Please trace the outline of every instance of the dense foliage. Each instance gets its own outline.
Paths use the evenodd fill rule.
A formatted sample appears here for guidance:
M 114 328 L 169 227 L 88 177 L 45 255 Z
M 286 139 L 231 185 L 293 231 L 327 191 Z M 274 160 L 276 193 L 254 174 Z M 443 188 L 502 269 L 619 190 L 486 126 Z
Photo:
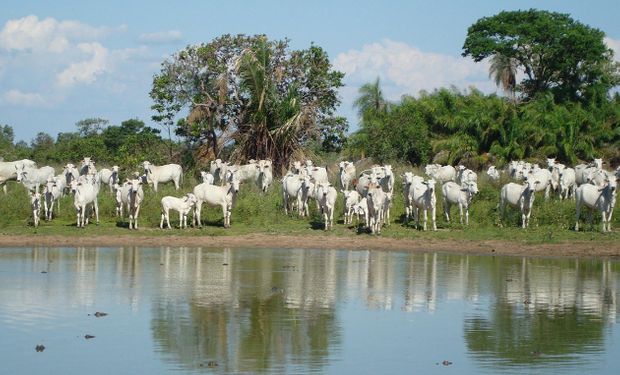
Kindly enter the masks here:
M 605 45 L 603 32 L 574 20 L 565 14 L 530 9 L 526 11 L 504 11 L 492 17 L 484 17 L 469 27 L 466 39 L 463 46 L 463 56 L 471 56 L 476 62 L 498 55 L 514 60 L 525 76 L 517 88 L 527 98 L 533 98 L 542 93 L 551 92 L 558 101 L 590 100 L 594 97 L 606 95 L 609 90 L 618 83 L 618 64 L 613 62 L 613 52 Z
M 339 102 L 336 90 L 342 86 L 343 73 L 333 70 L 324 49 L 314 45 L 304 50 L 290 50 L 288 40 L 270 41 L 265 36 L 223 35 L 206 44 L 189 46 L 162 63 L 161 72 L 154 77 L 151 95 L 154 101 L 155 120 L 170 126 L 179 112 L 187 110 L 188 116 L 176 124 L 176 134 L 184 138 L 190 149 L 196 149 L 197 158 L 213 159 L 220 156 L 225 146 L 235 147 L 230 158 L 240 162 L 250 159 L 271 158 L 277 166 L 285 166 L 290 158 L 303 156 L 303 147 L 313 140 L 319 140 L 329 148 L 340 148 L 343 142 L 342 135 L 347 131 L 345 119 L 333 115 Z

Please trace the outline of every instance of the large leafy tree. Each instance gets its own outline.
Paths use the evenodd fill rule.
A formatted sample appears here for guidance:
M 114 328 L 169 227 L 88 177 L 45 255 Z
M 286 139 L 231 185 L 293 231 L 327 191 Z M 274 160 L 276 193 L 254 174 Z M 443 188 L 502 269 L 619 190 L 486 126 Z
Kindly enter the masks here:
M 606 93 L 618 83 L 618 65 L 613 62 L 613 53 L 603 41 L 604 33 L 598 29 L 590 27 L 572 19 L 569 15 L 532 9 L 525 11 L 504 11 L 494 16 L 481 18 L 469 28 L 463 47 L 463 56 L 471 56 L 476 62 L 499 55 L 503 58 L 514 59 L 525 76 L 517 88 L 529 99 L 542 92 L 551 91 L 557 101 L 574 101 L 588 98 L 601 92 Z
M 177 123 L 177 134 L 186 138 L 190 146 L 198 147 L 198 155 L 210 158 L 217 157 L 225 145 L 234 145 L 233 157 L 240 161 L 255 158 L 272 158 L 276 164 L 281 166 L 287 163 L 289 158 L 299 153 L 306 142 L 313 138 L 320 138 L 324 128 L 333 126 L 335 109 L 339 102 L 336 90 L 342 86 L 343 74 L 333 70 L 324 50 L 314 45 L 304 50 L 289 50 L 288 40 L 270 41 L 263 35 L 250 36 L 240 35 L 234 36 L 224 35 L 206 44 L 190 46 L 163 62 L 161 72 L 154 77 L 151 95 L 155 103 L 153 108 L 157 114 L 152 118 L 158 121 L 172 121 L 181 111 L 187 111 L 188 117 Z

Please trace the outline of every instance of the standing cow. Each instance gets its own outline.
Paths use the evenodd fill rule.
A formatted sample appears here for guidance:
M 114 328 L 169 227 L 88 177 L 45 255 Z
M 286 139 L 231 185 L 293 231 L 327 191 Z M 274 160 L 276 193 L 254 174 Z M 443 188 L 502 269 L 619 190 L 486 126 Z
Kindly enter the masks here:
M 158 184 L 172 181 L 175 185 L 175 189 L 178 190 L 183 177 L 183 171 L 181 166 L 177 164 L 170 164 L 159 166 L 155 166 L 148 161 L 144 161 L 143 166 L 147 183 L 152 183 L 155 192 L 158 192 Z

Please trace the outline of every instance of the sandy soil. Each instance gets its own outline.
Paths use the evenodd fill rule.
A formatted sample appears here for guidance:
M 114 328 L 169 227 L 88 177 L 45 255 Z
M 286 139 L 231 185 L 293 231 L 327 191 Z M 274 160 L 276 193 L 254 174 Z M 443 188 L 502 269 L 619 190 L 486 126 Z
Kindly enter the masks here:
M 579 242 L 548 244 L 526 244 L 517 242 L 489 240 L 481 241 L 399 239 L 363 236 L 359 238 L 326 236 L 249 234 L 237 236 L 161 236 L 117 235 L 78 237 L 54 235 L 27 236 L 23 235 L 0 235 L 0 246 L 9 247 L 19 247 L 42 246 L 50 247 L 69 246 L 136 246 L 157 247 L 164 246 L 179 247 L 183 246 L 200 247 L 273 248 L 351 249 L 356 250 L 392 250 L 422 252 L 446 252 L 450 253 L 556 257 L 620 257 L 620 243 L 605 243 Z

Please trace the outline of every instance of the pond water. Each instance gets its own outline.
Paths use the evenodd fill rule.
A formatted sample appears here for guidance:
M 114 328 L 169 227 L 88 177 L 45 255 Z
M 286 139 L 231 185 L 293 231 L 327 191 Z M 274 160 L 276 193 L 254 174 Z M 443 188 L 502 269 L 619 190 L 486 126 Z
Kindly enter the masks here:
M 3 374 L 119 374 L 204 373 L 458 374 L 535 373 L 566 374 L 616 374 L 620 366 L 620 337 L 619 314 L 620 262 L 585 259 L 547 259 L 367 251 L 286 250 L 282 249 L 130 248 L 0 248 L 0 360 Z M 46 347 L 40 353 L 34 349 L 38 344 Z

